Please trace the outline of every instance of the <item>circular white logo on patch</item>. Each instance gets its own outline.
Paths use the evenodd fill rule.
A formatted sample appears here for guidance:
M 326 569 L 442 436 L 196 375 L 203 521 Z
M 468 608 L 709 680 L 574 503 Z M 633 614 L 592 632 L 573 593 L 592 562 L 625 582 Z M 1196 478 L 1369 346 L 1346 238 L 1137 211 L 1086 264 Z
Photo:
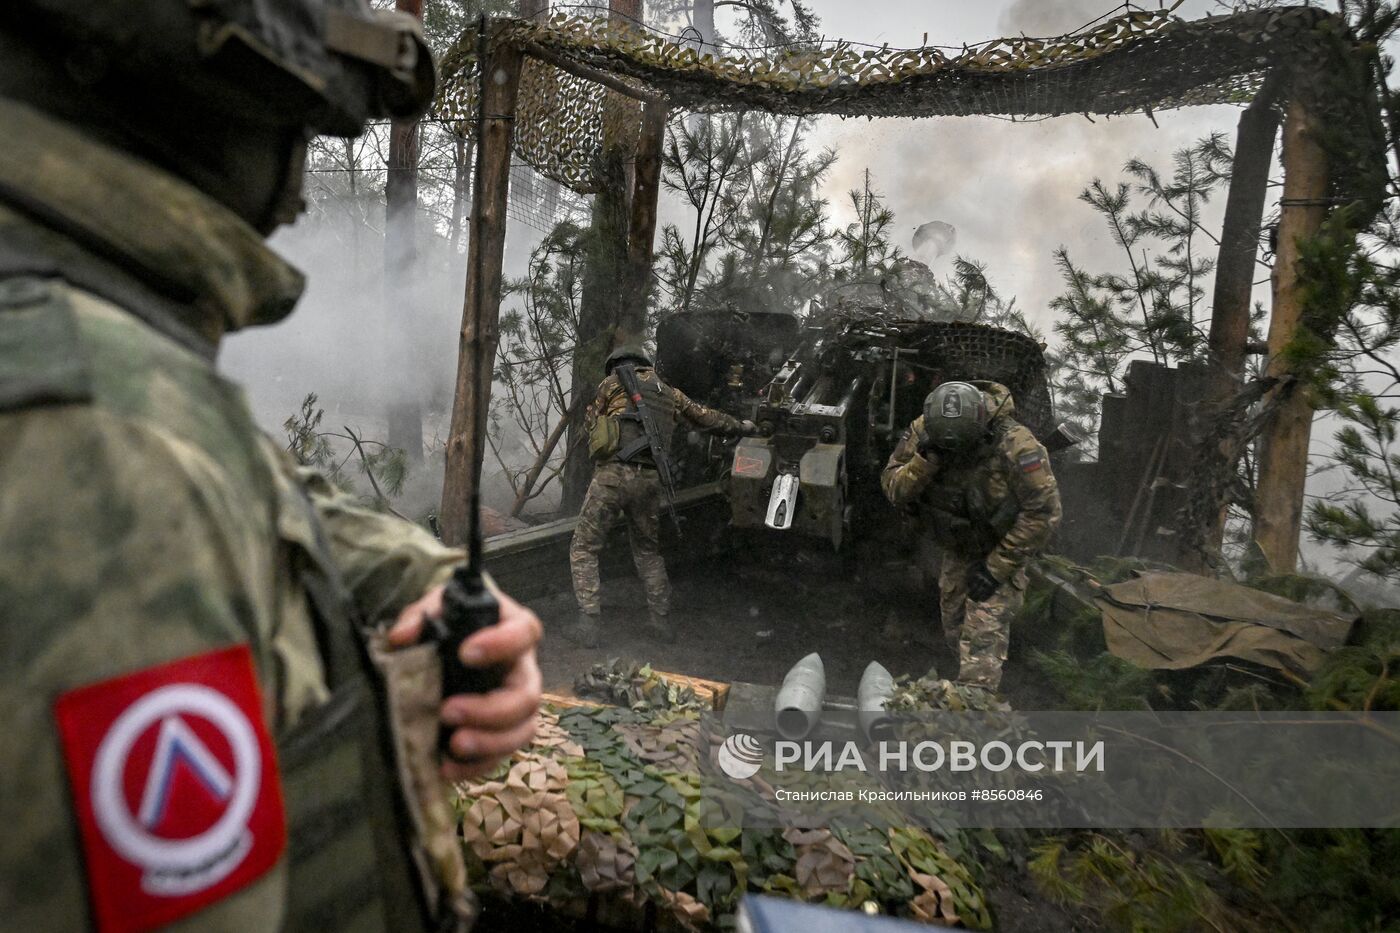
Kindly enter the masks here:
M 256 732 L 243 711 L 225 695 L 207 686 L 185 683 L 160 687 L 134 703 L 115 720 L 99 745 L 92 772 L 91 795 L 95 821 L 106 840 L 119 855 L 144 869 L 142 885 L 149 893 L 173 897 L 191 894 L 215 884 L 235 869 L 252 847 L 248 824 L 259 794 L 262 762 Z M 181 806 L 172 797 L 177 769 L 187 768 L 221 811 L 212 824 L 190 836 L 165 835 L 162 827 L 171 808 Z M 231 768 L 208 746 L 191 723 L 206 722 L 227 744 Z M 139 802 L 133 812 L 127 787 L 132 777 L 140 788 Z M 137 743 L 155 729 L 153 749 L 150 742 Z
M 763 748 L 756 738 L 746 733 L 734 733 L 727 737 L 718 750 L 716 758 L 720 769 L 725 775 L 734 780 L 745 780 L 752 777 L 760 770 L 763 759 Z

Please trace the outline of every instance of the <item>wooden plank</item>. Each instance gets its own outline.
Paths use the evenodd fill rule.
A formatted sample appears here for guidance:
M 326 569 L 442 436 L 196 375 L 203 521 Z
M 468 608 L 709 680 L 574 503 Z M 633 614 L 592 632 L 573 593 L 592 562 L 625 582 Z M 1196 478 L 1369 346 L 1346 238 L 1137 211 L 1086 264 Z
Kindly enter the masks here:
M 518 49 L 487 40 L 482 65 L 483 76 L 472 208 L 473 213 L 453 408 L 445 455 L 445 471 L 440 516 L 441 539 L 456 546 L 466 541 L 473 516 L 484 443 L 485 418 L 478 415 L 488 405 L 498 332 L 511 146 L 522 55 Z

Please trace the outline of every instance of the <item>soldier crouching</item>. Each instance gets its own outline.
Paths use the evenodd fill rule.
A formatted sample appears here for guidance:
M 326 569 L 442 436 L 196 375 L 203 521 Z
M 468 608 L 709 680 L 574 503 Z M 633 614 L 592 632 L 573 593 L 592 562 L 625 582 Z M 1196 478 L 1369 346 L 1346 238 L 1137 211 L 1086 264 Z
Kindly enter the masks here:
M 959 656 L 959 681 L 997 690 L 1008 649 L 1010 621 L 1022 603 L 1026 582 L 1025 565 L 1044 548 L 1061 515 L 1061 503 L 1046 450 L 1015 417 L 1011 393 L 1000 384 L 951 382 L 940 385 L 925 399 L 924 412 L 903 435 L 881 475 L 881 485 L 891 504 L 915 508 L 941 550 L 940 609 L 945 638 Z
M 601 609 L 599 559 L 608 531 L 620 516 L 625 519 L 635 566 L 644 587 L 649 609 L 648 632 L 662 641 L 673 641 L 674 633 L 670 619 L 670 585 L 659 545 L 660 511 L 665 490 L 655 459 L 657 449 L 664 458 L 676 423 L 682 418 L 697 429 L 735 434 L 756 432 L 756 426 L 699 404 L 659 378 L 647 353 L 636 347 L 620 347 L 605 362 L 606 375 L 586 413 L 585 423 L 596 468 L 578 517 L 570 551 L 570 564 L 579 616 L 568 637 L 586 647 L 597 647 Z M 630 400 L 617 371 L 621 364 L 632 365 L 641 398 Z M 658 437 L 647 438 L 639 406 L 645 406 Z

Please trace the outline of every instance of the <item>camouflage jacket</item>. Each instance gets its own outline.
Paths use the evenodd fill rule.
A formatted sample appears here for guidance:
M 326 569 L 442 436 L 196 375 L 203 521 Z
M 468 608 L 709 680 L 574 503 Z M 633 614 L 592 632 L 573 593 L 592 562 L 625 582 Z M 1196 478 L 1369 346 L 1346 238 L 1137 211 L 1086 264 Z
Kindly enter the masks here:
M 640 382 L 657 384 L 663 402 L 656 413 L 664 429 L 670 429 L 681 419 L 701 430 L 726 432 L 736 434 L 742 432 L 742 423 L 728 414 L 705 406 L 692 400 L 680 390 L 663 382 L 652 368 L 637 367 L 636 371 Z M 587 409 L 585 417 L 586 428 L 591 429 L 600 416 L 617 414 L 627 411 L 627 395 L 615 373 L 610 373 L 601 381 L 594 399 Z
M 989 570 L 1000 581 L 1010 580 L 1048 541 L 1061 516 L 1060 498 L 1046 451 L 1027 428 L 1014 420 L 1014 403 L 1005 387 L 992 383 L 983 385 L 995 415 L 989 442 L 966 456 L 954 458 L 931 451 L 923 456 L 917 450 L 924 433 L 922 416 L 917 417 L 901 438 L 882 473 L 880 482 L 888 500 L 897 507 L 914 507 L 920 512 L 941 545 L 953 549 L 965 557 L 984 559 Z
M 392 773 L 374 742 L 385 734 L 356 620 L 383 621 L 445 577 L 463 556 L 413 525 L 363 508 L 296 464 L 256 427 L 240 389 L 216 373 L 211 356 L 222 332 L 286 315 L 298 296 L 302 280 L 236 216 L 183 182 L 25 107 L 0 100 L 0 242 L 0 645 L 0 707 L 7 713 L 0 763 L 0 916 L 15 929 L 89 929 L 103 896 L 94 887 L 99 864 L 113 860 L 85 815 L 84 782 L 100 778 L 73 765 L 89 740 L 64 728 L 56 710 L 88 684 L 114 703 L 133 678 L 230 648 L 251 657 L 254 699 L 240 715 L 269 732 L 278 756 L 261 762 L 261 787 L 279 779 L 288 843 L 265 870 L 230 890 L 217 888 L 171 928 L 272 930 L 298 924 L 290 906 L 298 888 L 324 886 L 317 905 L 329 928 L 384 927 L 417 916 L 418 905 L 376 897 L 386 852 L 408 867 Z M 230 764 L 233 787 L 252 777 Z

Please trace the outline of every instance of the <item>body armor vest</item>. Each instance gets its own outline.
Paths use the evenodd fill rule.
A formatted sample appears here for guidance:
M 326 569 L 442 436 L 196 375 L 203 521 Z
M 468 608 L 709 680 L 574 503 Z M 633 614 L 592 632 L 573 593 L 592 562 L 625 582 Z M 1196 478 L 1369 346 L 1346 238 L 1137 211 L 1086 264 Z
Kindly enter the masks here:
M 948 482 L 946 469 L 925 491 L 922 498 L 922 512 L 937 542 L 964 558 L 979 559 L 990 553 L 1014 525 L 1021 506 L 1009 489 L 999 498 L 990 497 L 984 487 L 983 477 L 999 456 L 997 444 L 1003 431 L 994 429 L 993 439 L 965 457 L 953 460 L 949 465 L 965 478 L 960 482 Z
M 665 391 L 654 371 L 639 370 L 637 374 L 641 398 L 640 404 L 647 406 L 660 435 L 658 439 L 663 450 L 669 450 L 677 418 L 675 405 L 669 393 Z M 650 445 L 645 435 L 640 416 L 629 399 L 627 409 L 614 415 L 618 420 L 620 437 L 617 454 L 614 459 L 620 462 L 654 466 Z

